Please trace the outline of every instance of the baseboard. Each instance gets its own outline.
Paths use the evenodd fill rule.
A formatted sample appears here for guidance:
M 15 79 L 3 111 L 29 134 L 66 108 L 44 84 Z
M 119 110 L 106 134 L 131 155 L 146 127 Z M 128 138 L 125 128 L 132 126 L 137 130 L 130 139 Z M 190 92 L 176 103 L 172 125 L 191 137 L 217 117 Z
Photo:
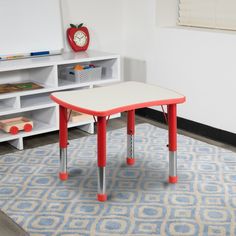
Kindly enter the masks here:
M 177 120 L 178 128 L 192 133 L 195 134 L 206 137 L 210 139 L 230 145 L 236 147 L 236 134 L 226 131 L 222 130 L 209 126 L 196 122 L 186 119 L 178 117 Z M 138 109 L 136 110 L 136 114 L 153 120 L 162 123 L 166 123 L 162 112 L 153 109 L 147 108 L 141 108 L 143 109 Z

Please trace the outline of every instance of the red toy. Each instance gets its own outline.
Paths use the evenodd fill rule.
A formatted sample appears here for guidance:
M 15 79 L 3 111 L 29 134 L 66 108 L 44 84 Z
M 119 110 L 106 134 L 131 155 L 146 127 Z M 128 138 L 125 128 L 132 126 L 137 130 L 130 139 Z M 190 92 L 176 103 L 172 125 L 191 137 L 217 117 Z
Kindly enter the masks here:
M 33 122 L 27 118 L 25 117 L 15 117 L 17 118 L 13 118 L 4 120 L 0 120 L 0 129 L 4 130 L 6 132 L 10 133 L 14 135 L 18 133 L 20 129 L 21 130 L 24 130 L 26 132 L 30 132 L 32 130 L 33 126 Z

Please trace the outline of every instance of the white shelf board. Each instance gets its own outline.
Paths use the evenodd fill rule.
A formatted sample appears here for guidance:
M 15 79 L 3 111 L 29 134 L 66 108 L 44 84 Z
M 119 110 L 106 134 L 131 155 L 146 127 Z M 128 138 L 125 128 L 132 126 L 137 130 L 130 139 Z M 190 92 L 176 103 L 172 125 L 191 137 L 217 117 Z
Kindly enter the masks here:
M 20 113 L 30 111 L 42 109 L 53 107 L 56 107 L 57 105 L 57 104 L 52 102 L 52 103 L 45 104 L 32 106 L 33 107 L 28 107 L 17 109 L 13 109 L 6 111 L 6 110 L 4 111 L 0 110 L 0 116 L 5 116 L 7 115 Z
M 120 81 L 119 79 L 115 78 L 111 78 L 107 79 L 103 79 L 95 81 L 92 81 L 84 83 L 73 83 L 73 82 L 61 79 L 59 79 L 59 89 L 69 89 L 77 87 L 77 88 L 82 87 L 93 85 L 103 84 L 115 82 Z
M 15 135 L 10 134 L 5 132 L 1 130 L 0 131 L 0 142 L 8 141 L 20 138 L 20 134 L 19 133 Z
M 117 54 L 110 53 L 104 52 L 102 52 L 94 50 L 88 50 L 84 52 L 73 53 L 75 52 L 68 52 L 61 55 L 63 57 L 58 56 L 59 60 L 59 62 L 57 62 L 57 65 L 71 64 L 76 63 L 86 62 L 93 61 L 97 61 L 113 59 L 118 59 L 121 57 Z
M 46 86 L 43 84 L 36 83 L 38 84 L 44 87 L 45 88 L 30 90 L 15 92 L 0 94 L 1 99 L 10 98 L 20 96 L 29 95 L 33 95 L 42 93 L 51 92 L 57 90 L 58 88 L 54 86 Z
M 111 78 L 109 79 L 104 79 L 96 81 L 93 81 L 85 83 L 72 83 L 74 82 L 59 79 L 59 86 L 57 87 L 53 86 L 49 86 L 41 85 L 45 87 L 41 89 L 30 90 L 26 91 L 16 92 L 1 94 L 1 99 L 10 98 L 12 98 L 18 96 L 33 95 L 43 93 L 52 92 L 66 89 L 70 89 L 84 87 L 88 87 L 91 85 L 103 84 L 108 83 L 116 82 L 120 81 L 119 79 L 115 78 Z
M 46 56 L 27 58 L 14 60 L 2 61 L 1 60 L 0 68 L 0 72 L 1 72 L 26 69 L 36 68 L 48 66 L 60 65 L 90 61 L 95 61 L 112 59 L 116 59 L 120 58 L 120 56 L 116 54 L 109 53 L 96 51 L 94 50 L 88 50 L 85 52 L 80 52 L 76 53 L 72 52 L 66 52 L 60 55 L 56 55 Z

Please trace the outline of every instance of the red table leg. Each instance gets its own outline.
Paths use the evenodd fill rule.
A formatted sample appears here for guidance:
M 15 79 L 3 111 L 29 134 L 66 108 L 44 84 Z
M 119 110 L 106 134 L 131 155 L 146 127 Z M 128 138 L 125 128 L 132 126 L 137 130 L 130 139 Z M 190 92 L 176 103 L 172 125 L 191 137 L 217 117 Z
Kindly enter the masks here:
M 127 164 L 129 165 L 133 165 L 135 163 L 134 150 L 134 143 L 135 125 L 135 110 L 131 110 L 127 112 Z
M 97 154 L 98 174 L 98 192 L 97 197 L 98 201 L 102 201 L 103 202 L 107 200 L 106 189 L 105 175 L 106 159 L 106 117 L 98 117 L 97 120 Z
M 62 180 L 66 180 L 68 179 L 67 166 L 67 152 L 68 138 L 67 119 L 67 109 L 61 106 L 59 106 L 60 118 L 60 128 L 59 133 L 60 151 L 60 165 L 59 178 Z
M 178 181 L 177 170 L 177 125 L 176 108 L 176 104 L 170 104 L 172 105 L 168 105 L 168 116 L 169 134 L 169 183 L 175 183 Z

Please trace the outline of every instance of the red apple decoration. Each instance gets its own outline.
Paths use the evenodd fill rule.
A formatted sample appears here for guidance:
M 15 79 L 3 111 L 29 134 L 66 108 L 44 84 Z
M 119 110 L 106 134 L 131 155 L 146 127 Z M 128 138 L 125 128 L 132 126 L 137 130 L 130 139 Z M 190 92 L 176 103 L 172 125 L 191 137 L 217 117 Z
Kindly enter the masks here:
M 67 38 L 70 45 L 72 49 L 76 52 L 83 51 L 87 50 L 90 41 L 89 32 L 87 28 L 88 27 L 83 26 L 83 23 L 79 25 L 70 24 L 70 28 L 67 29 Z

